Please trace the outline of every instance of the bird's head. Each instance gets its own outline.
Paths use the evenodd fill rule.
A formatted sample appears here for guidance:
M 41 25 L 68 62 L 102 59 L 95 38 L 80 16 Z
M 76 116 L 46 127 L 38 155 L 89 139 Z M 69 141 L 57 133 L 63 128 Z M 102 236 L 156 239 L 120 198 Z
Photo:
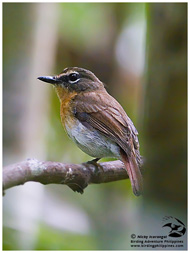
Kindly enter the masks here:
M 90 71 L 82 68 L 76 67 L 68 67 L 70 68 L 65 68 L 59 75 L 53 76 L 42 76 L 37 78 L 40 80 L 49 83 L 53 84 L 56 88 L 60 89 L 61 88 L 65 90 L 65 89 L 69 92 L 74 92 L 78 93 L 82 92 L 91 91 L 104 88 L 104 86 L 102 82 Z

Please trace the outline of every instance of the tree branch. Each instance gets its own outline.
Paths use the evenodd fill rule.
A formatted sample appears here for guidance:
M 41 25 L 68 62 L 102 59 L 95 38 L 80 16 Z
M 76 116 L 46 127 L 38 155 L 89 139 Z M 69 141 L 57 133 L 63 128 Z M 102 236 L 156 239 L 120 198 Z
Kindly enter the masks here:
M 68 164 L 56 162 L 48 161 L 39 161 L 35 159 L 28 159 L 28 160 L 15 164 L 10 165 L 5 167 L 3 171 L 3 189 L 5 190 L 10 188 L 16 186 L 23 184 L 27 182 L 32 181 L 38 182 L 44 184 L 63 184 L 67 185 L 74 191 L 82 193 L 84 189 L 90 184 L 96 184 L 110 182 L 129 178 L 122 162 L 118 160 L 109 162 L 100 163 L 90 162 L 79 164 Z

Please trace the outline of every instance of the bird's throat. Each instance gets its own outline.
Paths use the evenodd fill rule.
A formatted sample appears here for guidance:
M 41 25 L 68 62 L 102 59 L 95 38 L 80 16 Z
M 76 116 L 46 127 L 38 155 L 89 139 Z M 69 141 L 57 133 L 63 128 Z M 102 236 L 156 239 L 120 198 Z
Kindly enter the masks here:
M 60 104 L 60 114 L 62 123 L 65 128 L 65 121 L 69 118 L 71 117 L 72 119 L 72 101 L 77 94 L 77 92 L 71 92 L 66 89 L 65 89 L 61 87 L 55 87 L 58 98 L 59 96 Z

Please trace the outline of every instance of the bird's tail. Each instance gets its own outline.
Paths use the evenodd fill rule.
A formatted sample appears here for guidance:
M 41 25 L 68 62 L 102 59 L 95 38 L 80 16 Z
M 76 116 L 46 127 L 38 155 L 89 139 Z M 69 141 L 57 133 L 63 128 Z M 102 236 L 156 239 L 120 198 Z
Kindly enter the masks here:
M 143 181 L 141 173 L 139 167 L 133 154 L 132 153 L 130 157 L 123 151 L 121 151 L 121 154 L 122 160 L 124 164 L 128 174 L 129 178 L 131 182 L 132 188 L 135 195 L 138 196 L 142 194 L 143 190 Z

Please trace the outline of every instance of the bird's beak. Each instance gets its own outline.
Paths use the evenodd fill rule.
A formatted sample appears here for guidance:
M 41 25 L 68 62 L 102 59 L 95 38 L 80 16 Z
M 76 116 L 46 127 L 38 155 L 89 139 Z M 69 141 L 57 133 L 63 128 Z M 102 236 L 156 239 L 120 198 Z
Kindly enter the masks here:
M 55 76 L 43 76 L 36 78 L 44 82 L 50 83 L 54 85 L 61 83 L 60 82 L 60 80 Z

